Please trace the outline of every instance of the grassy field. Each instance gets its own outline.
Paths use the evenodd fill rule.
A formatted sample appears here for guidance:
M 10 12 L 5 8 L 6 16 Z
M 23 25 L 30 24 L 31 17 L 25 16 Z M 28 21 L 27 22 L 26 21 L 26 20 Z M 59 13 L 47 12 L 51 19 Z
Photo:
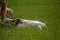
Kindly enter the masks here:
M 47 28 L 43 28 L 41 31 L 38 27 L 31 28 L 31 27 L 20 28 L 16 28 L 15 24 L 14 26 L 10 26 L 4 27 L 5 28 L 0 27 L 0 40 L 60 40 L 60 1 L 58 0 L 8 0 L 8 7 L 12 8 L 14 12 L 14 17 L 17 18 L 21 18 L 34 20 L 38 20 L 43 22 L 47 24 Z

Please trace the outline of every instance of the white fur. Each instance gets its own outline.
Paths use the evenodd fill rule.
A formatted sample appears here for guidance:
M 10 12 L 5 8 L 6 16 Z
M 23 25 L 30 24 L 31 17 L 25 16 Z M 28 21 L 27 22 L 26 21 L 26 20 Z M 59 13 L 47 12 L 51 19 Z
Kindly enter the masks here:
M 13 20 L 14 19 L 6 18 L 5 17 L 5 21 Z
M 20 26 L 23 24 L 33 27 L 34 26 L 38 26 L 41 30 L 42 27 L 46 27 L 46 24 L 39 21 L 28 20 L 22 19 L 21 19 L 23 23 L 21 24 L 18 25 L 18 27 L 22 27 Z

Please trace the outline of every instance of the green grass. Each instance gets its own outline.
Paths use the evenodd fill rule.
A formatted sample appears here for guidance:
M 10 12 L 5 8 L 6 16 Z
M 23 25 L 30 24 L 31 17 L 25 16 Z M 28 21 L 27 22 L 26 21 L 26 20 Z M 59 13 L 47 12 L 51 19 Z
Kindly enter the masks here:
M 47 28 L 43 28 L 41 31 L 40 29 L 36 27 L 32 28 L 30 27 L 20 28 L 16 28 L 16 26 L 15 25 L 10 27 L 11 26 L 3 27 L 5 28 L 0 27 L 0 40 L 60 40 L 60 1 L 58 0 L 8 0 L 8 7 L 12 8 L 14 12 L 14 17 L 17 18 L 21 18 L 34 20 L 38 20 L 43 22 L 47 24 Z

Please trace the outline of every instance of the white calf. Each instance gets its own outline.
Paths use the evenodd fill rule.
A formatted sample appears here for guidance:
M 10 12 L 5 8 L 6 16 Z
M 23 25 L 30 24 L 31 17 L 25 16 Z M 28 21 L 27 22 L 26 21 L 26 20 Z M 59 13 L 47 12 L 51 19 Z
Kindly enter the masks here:
M 43 27 L 47 27 L 46 24 L 39 21 L 30 20 L 20 19 L 22 20 L 22 24 L 27 25 L 33 27 L 33 26 L 37 26 L 41 29 Z M 19 25 L 18 23 L 18 27 L 22 25 L 21 24 Z

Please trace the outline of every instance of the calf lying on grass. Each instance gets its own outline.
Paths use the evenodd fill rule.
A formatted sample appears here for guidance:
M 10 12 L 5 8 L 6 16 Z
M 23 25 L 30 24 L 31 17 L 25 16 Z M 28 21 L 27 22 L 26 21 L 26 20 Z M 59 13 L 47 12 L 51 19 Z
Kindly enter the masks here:
M 46 24 L 39 21 L 32 20 L 20 19 L 22 22 L 22 24 L 27 25 L 32 27 L 37 26 L 41 29 L 43 28 L 41 27 L 47 27 Z M 18 27 L 20 27 L 20 24 L 18 24 Z
M 4 23 L 8 23 L 6 22 L 11 23 L 18 25 L 17 26 L 17 27 L 21 27 L 21 23 L 23 27 L 24 24 L 24 26 L 27 25 L 33 27 L 33 26 L 37 26 L 41 29 L 43 27 L 47 27 L 46 24 L 39 21 L 29 20 L 21 19 L 17 18 L 19 19 L 14 19 L 6 18 L 4 22 Z

